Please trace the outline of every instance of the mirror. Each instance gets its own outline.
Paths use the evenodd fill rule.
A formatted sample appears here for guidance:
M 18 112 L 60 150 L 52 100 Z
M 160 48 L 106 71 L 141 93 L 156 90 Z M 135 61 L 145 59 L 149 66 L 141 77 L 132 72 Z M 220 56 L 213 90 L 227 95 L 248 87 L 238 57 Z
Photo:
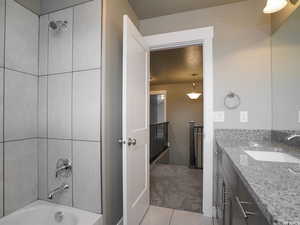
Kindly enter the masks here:
M 297 8 L 289 17 L 281 27 L 272 34 L 272 90 L 273 112 L 273 130 L 285 130 L 296 131 L 300 130 L 300 65 L 299 61 L 300 57 L 300 8 Z

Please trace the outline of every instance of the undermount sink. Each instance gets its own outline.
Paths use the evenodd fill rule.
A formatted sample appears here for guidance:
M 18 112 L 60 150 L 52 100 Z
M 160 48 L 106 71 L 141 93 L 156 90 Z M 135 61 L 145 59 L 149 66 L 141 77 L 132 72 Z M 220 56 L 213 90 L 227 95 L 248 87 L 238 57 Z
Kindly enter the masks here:
M 300 159 L 297 158 L 292 156 L 285 153 L 277 152 L 259 151 L 244 151 L 253 158 L 258 161 L 272 162 L 291 163 L 300 163 Z

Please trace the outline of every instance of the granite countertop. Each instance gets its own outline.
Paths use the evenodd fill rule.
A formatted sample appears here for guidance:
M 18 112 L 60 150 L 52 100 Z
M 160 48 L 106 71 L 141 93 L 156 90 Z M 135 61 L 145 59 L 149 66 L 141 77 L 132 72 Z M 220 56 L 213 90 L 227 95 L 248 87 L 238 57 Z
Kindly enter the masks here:
M 284 144 L 267 140 L 252 141 L 246 140 L 240 140 L 216 135 L 216 141 L 218 146 L 228 155 L 232 162 L 234 167 L 248 190 L 271 225 L 300 225 L 300 174 L 293 173 L 288 169 L 300 170 L 300 164 L 296 163 L 266 162 L 256 160 L 247 154 L 245 151 L 271 151 L 288 153 L 300 159 L 300 148 L 288 146 Z

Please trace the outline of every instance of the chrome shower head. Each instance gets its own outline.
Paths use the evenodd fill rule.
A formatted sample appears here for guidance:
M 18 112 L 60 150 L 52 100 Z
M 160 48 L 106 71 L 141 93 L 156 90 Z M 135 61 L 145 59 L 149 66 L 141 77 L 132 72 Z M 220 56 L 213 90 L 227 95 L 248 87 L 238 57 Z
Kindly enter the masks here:
M 52 30 L 56 30 L 58 27 L 57 23 L 55 21 L 51 21 L 49 22 L 49 26 Z
M 65 30 L 67 27 L 68 21 L 65 21 L 60 20 L 56 21 L 50 21 L 49 23 L 49 27 L 54 31 L 58 31 Z

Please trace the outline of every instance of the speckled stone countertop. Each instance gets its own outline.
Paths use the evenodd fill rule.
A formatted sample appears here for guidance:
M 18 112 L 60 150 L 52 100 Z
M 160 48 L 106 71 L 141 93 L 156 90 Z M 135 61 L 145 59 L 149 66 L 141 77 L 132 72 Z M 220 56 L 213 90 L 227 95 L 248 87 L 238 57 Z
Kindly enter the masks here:
M 259 131 L 246 135 L 249 138 L 245 138 L 244 134 L 239 131 L 234 131 L 229 133 L 224 132 L 224 130 L 217 130 L 215 134 L 216 143 L 230 158 L 236 171 L 237 172 L 259 207 L 271 225 L 300 225 L 300 164 L 294 163 L 266 162 L 256 160 L 247 154 L 245 151 L 271 151 L 288 153 L 300 159 L 300 148 L 273 141 L 272 141 L 270 132 L 263 132 Z M 290 169 L 292 169 L 299 172 L 299 174 L 291 172 Z

